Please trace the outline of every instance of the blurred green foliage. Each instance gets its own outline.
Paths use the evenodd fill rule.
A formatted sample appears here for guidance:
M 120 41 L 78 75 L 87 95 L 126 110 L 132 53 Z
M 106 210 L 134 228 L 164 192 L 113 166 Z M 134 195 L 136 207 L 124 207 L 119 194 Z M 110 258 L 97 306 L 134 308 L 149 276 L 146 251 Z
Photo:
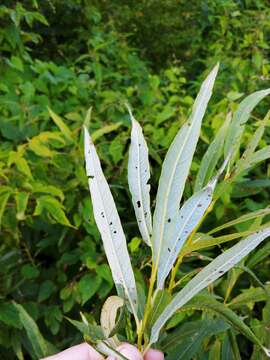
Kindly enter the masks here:
M 88 108 L 93 107 L 89 126 L 102 160 L 105 173 L 113 192 L 129 243 L 137 279 L 144 290 L 149 257 L 140 241 L 127 187 L 126 170 L 130 123 L 123 103 L 128 100 L 132 104 L 136 116 L 143 126 L 149 149 L 152 168 L 152 193 L 156 191 L 161 161 L 176 132 L 186 119 L 200 80 L 200 76 L 217 61 L 221 61 L 221 68 L 210 109 L 204 121 L 199 145 L 185 193 L 186 198 L 192 193 L 199 163 L 211 140 L 225 120 L 229 111 L 234 111 L 240 98 L 252 91 L 269 87 L 269 60 L 270 10 L 267 0 L 241 1 L 226 0 L 218 1 L 133 1 L 33 0 L 18 1 L 6 0 L 0 4 L 0 140 L 0 279 L 0 357 L 6 359 L 24 359 L 25 354 L 35 359 L 80 341 L 80 337 L 63 316 L 76 318 L 81 310 L 93 320 L 98 319 L 99 310 L 107 295 L 114 292 L 113 283 L 93 217 L 84 168 L 81 130 Z M 207 220 L 209 229 L 245 213 L 263 208 L 269 205 L 270 167 L 265 163 L 248 173 L 223 196 Z M 256 281 L 245 273 L 235 277 L 233 271 L 219 286 L 219 296 L 226 296 L 226 288 L 230 286 L 231 293 L 228 300 L 232 301 L 246 295 L 248 300 L 242 305 L 234 305 L 259 335 L 270 345 L 269 334 L 262 329 L 270 324 L 266 301 L 259 292 Z M 198 345 L 202 359 L 224 359 L 234 346 L 235 333 L 229 332 L 222 322 L 216 324 L 222 330 L 211 331 L 218 336 Z M 250 138 L 268 107 L 265 100 L 247 126 L 243 144 Z M 269 279 L 269 258 L 261 256 L 256 264 L 256 274 L 264 284 Z M 242 358 L 247 359 L 253 350 L 252 359 L 263 359 L 246 339 L 242 338 L 240 349 Z M 195 257 L 185 262 L 179 276 L 199 266 L 201 260 Z M 234 231 L 245 231 L 253 224 L 250 222 L 235 226 Z M 200 314 L 188 315 L 204 329 Z M 259 146 L 269 145 L 269 127 Z M 215 252 L 214 248 L 203 254 L 211 257 Z M 270 252 L 269 244 L 264 251 L 264 255 Z M 39 343 L 31 342 L 32 338 L 39 339 Z

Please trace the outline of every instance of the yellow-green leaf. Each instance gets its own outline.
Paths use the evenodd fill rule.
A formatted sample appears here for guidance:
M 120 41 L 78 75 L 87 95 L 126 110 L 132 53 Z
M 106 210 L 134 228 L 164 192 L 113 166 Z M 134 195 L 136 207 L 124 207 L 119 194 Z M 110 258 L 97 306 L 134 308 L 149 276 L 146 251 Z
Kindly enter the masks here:
M 63 211 L 63 206 L 59 201 L 55 199 L 50 196 L 45 195 L 37 199 L 37 204 L 33 215 L 35 216 L 39 215 L 45 210 L 48 212 L 55 221 L 63 225 L 71 227 L 74 227 L 69 221 L 65 214 L 64 209 Z
M 71 131 L 69 128 L 60 117 L 49 108 L 48 109 L 49 113 L 52 119 L 57 126 L 63 134 L 67 140 L 71 141 L 69 142 L 74 142 L 73 136 Z

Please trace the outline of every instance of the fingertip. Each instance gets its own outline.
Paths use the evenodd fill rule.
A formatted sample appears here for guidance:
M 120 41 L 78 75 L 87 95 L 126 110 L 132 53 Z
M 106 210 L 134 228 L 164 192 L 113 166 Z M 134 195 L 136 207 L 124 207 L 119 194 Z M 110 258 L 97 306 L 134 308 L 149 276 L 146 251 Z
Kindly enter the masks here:
M 117 351 L 119 352 L 130 360 L 143 360 L 143 356 L 142 355 L 136 347 L 127 343 L 124 343 L 117 347 Z M 112 356 L 110 356 L 106 359 L 109 360 L 117 360 L 116 357 Z
M 57 354 L 44 359 L 42 360 L 75 360 L 73 359 L 80 360 L 103 360 L 104 358 L 93 348 L 88 344 L 87 343 L 84 343 L 77 345 L 67 349 Z
M 83 343 L 82 345 L 81 343 L 81 346 L 85 346 L 85 349 L 86 347 L 88 354 L 88 358 L 86 359 L 91 360 L 104 360 L 104 357 L 92 347 L 88 344 L 87 343 Z
M 154 349 L 149 349 L 146 353 L 144 357 L 144 360 L 164 360 L 164 355 L 161 351 Z

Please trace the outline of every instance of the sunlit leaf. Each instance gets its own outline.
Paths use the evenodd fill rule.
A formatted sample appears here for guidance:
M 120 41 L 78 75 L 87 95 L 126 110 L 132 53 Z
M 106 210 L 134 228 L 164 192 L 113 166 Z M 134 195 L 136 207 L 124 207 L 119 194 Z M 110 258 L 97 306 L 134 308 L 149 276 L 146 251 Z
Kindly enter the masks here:
M 116 122 L 118 123 L 103 126 L 103 127 L 95 131 L 91 134 L 92 140 L 94 141 L 106 134 L 110 133 L 118 129 L 122 124 L 121 122 Z
M 68 140 L 71 142 L 73 142 L 74 141 L 72 133 L 68 126 L 65 123 L 61 118 L 60 116 L 59 116 L 55 113 L 49 108 L 48 109 L 49 113 L 51 117 L 54 122 L 55 123 L 66 138 Z
M 55 220 L 59 223 L 66 226 L 73 227 L 73 226 L 69 221 L 65 214 L 64 210 L 63 209 L 63 205 L 56 199 L 48 195 L 45 195 L 38 198 L 37 199 L 37 204 L 33 215 L 36 216 L 40 215 L 43 211 L 44 210 L 46 210 L 52 217 Z

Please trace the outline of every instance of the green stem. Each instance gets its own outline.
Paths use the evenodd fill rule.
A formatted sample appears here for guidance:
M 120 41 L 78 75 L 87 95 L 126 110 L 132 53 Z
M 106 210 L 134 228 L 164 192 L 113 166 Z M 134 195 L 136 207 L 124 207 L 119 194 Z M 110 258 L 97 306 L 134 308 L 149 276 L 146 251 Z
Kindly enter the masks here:
M 152 270 L 150 280 L 148 295 L 146 305 L 143 319 L 140 327 L 138 330 L 138 343 L 137 341 L 138 348 L 141 352 L 142 348 L 142 342 L 145 328 L 147 324 L 148 319 L 151 311 L 152 303 L 152 297 L 154 289 L 154 285 L 156 280 L 157 272 L 157 267 L 153 265 Z

